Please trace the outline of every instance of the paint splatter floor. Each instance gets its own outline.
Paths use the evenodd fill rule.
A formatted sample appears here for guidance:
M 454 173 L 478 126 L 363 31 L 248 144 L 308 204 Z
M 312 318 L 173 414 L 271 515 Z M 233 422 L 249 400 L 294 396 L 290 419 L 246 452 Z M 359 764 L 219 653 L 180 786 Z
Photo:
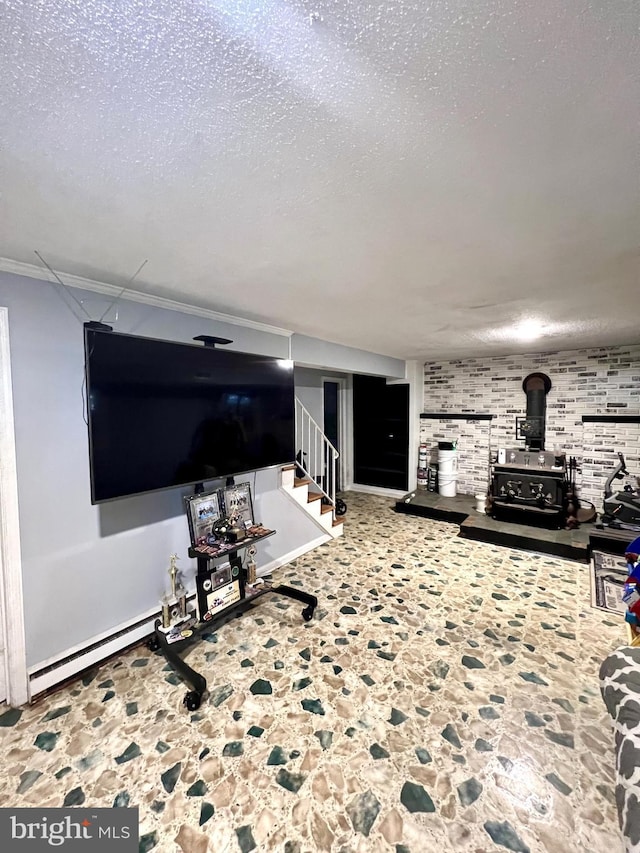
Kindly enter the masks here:
M 160 657 L 141 646 L 22 712 L 7 711 L 0 719 L 0 802 L 6 806 L 50 805 L 139 806 L 142 851 L 316 853 L 483 851 L 611 853 L 622 848 L 615 811 L 612 732 L 596 681 L 599 664 L 610 650 L 624 642 L 623 622 L 589 608 L 587 565 L 460 540 L 455 525 L 393 513 L 391 500 L 349 493 L 345 535 L 279 571 L 276 581 L 298 584 L 320 598 L 314 621 L 303 623 L 297 602 L 266 595 L 251 611 L 225 625 L 194 647 L 188 659 L 208 677 L 211 692 L 195 714 L 182 707 L 185 688 Z

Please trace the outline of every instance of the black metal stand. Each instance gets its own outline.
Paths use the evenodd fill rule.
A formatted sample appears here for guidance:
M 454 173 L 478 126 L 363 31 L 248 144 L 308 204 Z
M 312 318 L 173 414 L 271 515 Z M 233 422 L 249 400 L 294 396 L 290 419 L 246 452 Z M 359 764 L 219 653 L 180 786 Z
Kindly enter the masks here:
M 239 582 L 240 599 L 226 607 L 209 621 L 201 621 L 191 629 L 192 634 L 171 644 L 161 629 L 161 621 L 156 619 L 154 632 L 146 643 L 151 651 L 160 651 L 174 670 L 191 689 L 186 694 L 183 701 L 188 710 L 192 711 L 198 708 L 207 689 L 207 683 L 205 677 L 189 666 L 181 656 L 199 637 L 202 633 L 210 630 L 233 615 L 239 616 L 257 599 L 268 593 L 275 593 L 298 601 L 306 605 L 302 612 L 302 618 L 306 621 L 311 620 L 318 603 L 317 597 L 296 588 L 282 585 L 274 586 L 268 583 L 258 588 L 251 586 L 247 589 L 245 573 L 237 552 L 257 541 L 273 534 L 276 531 L 269 531 L 261 535 L 250 537 L 235 544 L 220 554 L 212 556 L 204 556 L 190 549 L 190 556 L 197 557 L 198 569 L 196 580 L 198 602 L 202 601 L 202 583 L 204 578 L 209 576 L 211 570 L 209 564 L 223 557 L 229 560 L 232 567 L 238 567 L 237 578 Z

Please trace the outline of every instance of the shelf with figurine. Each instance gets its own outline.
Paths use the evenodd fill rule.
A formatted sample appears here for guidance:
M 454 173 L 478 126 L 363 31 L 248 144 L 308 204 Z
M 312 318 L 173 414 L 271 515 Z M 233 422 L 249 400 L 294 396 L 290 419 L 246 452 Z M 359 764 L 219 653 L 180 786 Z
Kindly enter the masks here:
M 188 552 L 191 558 L 215 558 L 224 556 L 274 535 L 276 531 L 257 525 L 243 529 L 217 525 L 216 532 L 209 536 L 207 541 L 191 546 Z M 224 538 L 228 530 L 232 538 Z
M 148 641 L 149 649 L 161 651 L 172 667 L 192 688 L 185 696 L 184 703 L 189 710 L 197 709 L 207 688 L 206 679 L 187 664 L 179 654 L 206 630 L 210 630 L 215 622 L 247 606 L 267 593 L 274 593 L 291 598 L 305 605 L 302 614 L 304 621 L 311 620 L 318 602 L 316 597 L 297 588 L 274 584 L 257 576 L 255 544 L 277 532 L 254 522 L 249 483 L 227 485 L 224 490 L 194 495 L 185 500 L 191 538 L 189 557 L 197 559 L 196 588 L 196 610 L 190 609 L 177 565 L 178 556 L 172 554 L 169 571 L 172 590 L 162 598 L 162 618 L 156 620 L 154 633 Z
M 249 483 L 229 484 L 223 489 L 219 489 L 186 497 L 185 502 L 191 537 L 190 558 L 215 558 L 224 556 L 274 534 L 276 532 L 254 521 L 253 505 Z

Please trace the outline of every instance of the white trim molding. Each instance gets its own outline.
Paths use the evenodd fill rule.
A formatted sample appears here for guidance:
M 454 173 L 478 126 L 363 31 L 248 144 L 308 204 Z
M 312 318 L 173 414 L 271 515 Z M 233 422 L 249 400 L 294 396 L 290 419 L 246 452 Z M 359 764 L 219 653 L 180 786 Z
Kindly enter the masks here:
M 408 451 L 408 491 L 416 490 L 417 486 L 418 457 L 420 432 L 420 414 L 423 410 L 424 404 L 424 366 L 422 362 L 416 361 L 407 361 L 405 367 L 409 388 L 409 429 L 408 438 L 409 444 Z
M 17 475 L 10 355 L 8 309 L 0 306 L 0 586 L 0 606 L 4 610 L 2 622 L 7 696 L 8 703 L 13 706 L 20 706 L 30 701 L 26 663 L 26 644 L 24 619 Z
M 349 420 L 352 413 L 352 394 L 349 381 L 350 377 L 345 374 L 341 377 L 322 374 L 321 379 L 322 427 L 324 431 L 324 383 L 334 383 L 338 385 L 338 447 L 339 451 L 338 464 L 339 475 L 338 480 L 340 487 L 339 491 L 343 489 L 345 484 L 349 479 L 351 467 L 350 463 L 352 455 L 352 437 L 349 427 Z
M 404 497 L 406 492 L 386 488 L 354 483 L 348 487 L 346 496 L 348 502 L 348 491 L 358 492 L 385 497 L 395 498 Z
M 290 338 L 294 332 L 290 330 L 196 306 L 128 288 L 123 292 L 122 286 L 105 283 L 61 271 L 56 270 L 65 286 L 71 287 L 101 294 L 109 297 L 122 299 L 164 309 L 201 317 L 216 321 Z M 49 271 L 41 266 L 17 261 L 8 258 L 0 257 L 0 271 L 22 276 L 37 280 L 44 284 L 52 284 Z

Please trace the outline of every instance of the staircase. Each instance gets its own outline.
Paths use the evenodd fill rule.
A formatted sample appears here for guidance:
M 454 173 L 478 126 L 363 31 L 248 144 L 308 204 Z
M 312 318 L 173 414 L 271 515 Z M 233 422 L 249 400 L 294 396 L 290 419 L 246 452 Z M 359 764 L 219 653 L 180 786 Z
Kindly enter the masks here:
M 334 539 L 343 534 L 343 519 L 336 517 L 335 511 L 336 501 L 336 464 L 339 453 L 298 398 L 295 399 L 295 432 L 298 462 L 282 468 L 281 488 L 291 496 L 323 530 Z

